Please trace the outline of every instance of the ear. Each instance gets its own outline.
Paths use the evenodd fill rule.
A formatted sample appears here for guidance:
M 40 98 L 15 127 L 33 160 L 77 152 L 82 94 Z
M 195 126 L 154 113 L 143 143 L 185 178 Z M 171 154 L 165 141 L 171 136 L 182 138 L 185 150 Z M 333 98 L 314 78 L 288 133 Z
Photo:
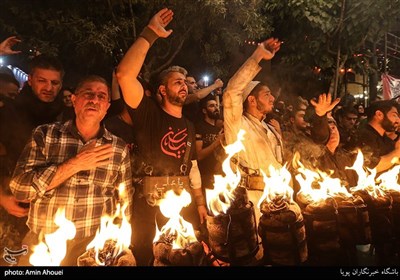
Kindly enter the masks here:
M 251 95 L 247 97 L 248 99 L 249 104 L 256 104 L 256 100 L 255 96 Z
M 375 112 L 375 115 L 379 118 L 377 119 L 382 120 L 384 117 L 384 115 L 382 111 L 378 110 Z
M 207 110 L 204 108 L 202 108 L 202 113 L 205 114 L 207 113 Z
M 166 94 L 166 87 L 164 85 L 160 85 L 158 89 L 160 94 L 163 96 L 166 96 L 167 92 Z
M 30 73 L 28 76 L 28 82 L 29 86 L 32 86 L 32 76 Z
M 76 96 L 77 95 L 73 94 L 71 96 L 71 101 L 73 105 L 74 108 L 75 106 L 75 104 Z

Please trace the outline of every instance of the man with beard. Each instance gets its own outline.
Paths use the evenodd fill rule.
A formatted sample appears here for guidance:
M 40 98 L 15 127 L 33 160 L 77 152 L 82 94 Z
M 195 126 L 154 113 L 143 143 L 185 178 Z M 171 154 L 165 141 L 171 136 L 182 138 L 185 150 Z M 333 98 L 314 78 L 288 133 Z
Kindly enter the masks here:
M 276 39 L 271 38 L 261 43 L 256 49 L 250 57 L 241 67 L 229 81 L 223 96 L 224 120 L 224 129 L 226 141 L 228 145 L 236 141 L 239 130 L 242 129 L 246 131 L 244 143 L 245 151 L 241 151 L 239 155 L 239 161 L 241 166 L 245 166 L 250 172 L 255 172 L 261 169 L 268 174 L 270 166 L 278 169 L 282 167 L 283 159 L 282 142 L 281 137 L 277 131 L 270 125 L 266 124 L 263 120 L 267 113 L 272 112 L 275 99 L 268 86 L 257 81 L 251 81 L 261 69 L 258 63 L 262 60 L 271 60 L 280 47 L 280 42 Z M 263 190 L 249 190 L 249 199 L 256 205 L 261 197 Z M 258 209 L 256 209 L 256 216 L 258 221 L 260 214 Z
M 186 70 L 178 66 L 173 66 L 160 73 L 158 91 L 162 98 L 160 106 L 151 99 L 144 96 L 142 86 L 137 78 L 150 48 L 156 39 L 168 37 L 173 31 L 164 29 L 172 21 L 173 13 L 170 9 L 164 8 L 153 17 L 140 35 L 127 52 L 117 68 L 116 75 L 130 114 L 133 120 L 133 127 L 136 133 L 136 138 L 138 149 L 138 158 L 135 162 L 139 163 L 139 166 L 133 168 L 137 188 L 134 199 L 133 220 L 133 239 L 134 252 L 138 265 L 151 265 L 152 251 L 152 246 L 156 231 L 156 226 L 155 218 L 162 218 L 158 203 L 166 191 L 173 187 L 168 183 L 171 176 L 180 181 L 184 187 L 191 190 L 198 211 L 189 212 L 189 216 L 197 213 L 202 223 L 207 215 L 204 198 L 201 188 L 201 179 L 197 164 L 194 144 L 195 136 L 193 124 L 182 115 L 182 109 L 188 94 L 188 88 L 186 82 Z M 166 186 L 160 193 L 155 191 L 157 186 Z M 161 221 L 157 220 L 157 225 L 160 226 Z
M 267 124 L 263 121 L 268 113 L 272 112 L 275 99 L 268 86 L 260 82 L 252 80 L 262 68 L 258 64 L 263 60 L 271 60 L 279 49 L 281 43 L 277 39 L 271 38 L 259 44 L 252 54 L 229 81 L 223 96 L 224 120 L 224 132 L 227 145 L 234 143 L 237 139 L 238 134 L 241 129 L 246 132 L 243 143 L 244 149 L 239 153 L 237 161 L 242 172 L 242 176 L 251 179 L 255 177 L 247 175 L 260 175 L 260 169 L 268 176 L 271 167 L 278 169 L 282 168 L 283 160 L 282 140 L 279 134 L 272 125 Z M 311 102 L 315 109 L 315 114 L 321 118 L 340 101 L 336 99 L 331 105 L 331 96 L 322 94 L 318 99 L 318 102 L 314 101 Z M 257 225 L 261 214 L 257 204 L 258 204 L 264 189 L 264 185 L 248 183 L 247 186 L 249 199 L 253 202 L 256 217 Z M 329 136 L 329 128 L 326 124 L 324 135 Z M 255 257 L 260 261 L 262 253 L 261 252 Z
M 287 128 L 283 133 L 283 139 L 285 147 L 284 153 L 285 161 L 291 162 L 293 155 L 296 151 L 296 146 L 300 143 L 312 141 L 310 138 L 310 122 L 305 121 L 304 117 L 308 106 L 308 101 L 299 96 L 295 100 L 292 111 L 288 113 L 289 115 L 289 124 Z M 302 147 L 307 146 L 306 144 Z
M 253 53 L 240 68 L 229 81 L 223 95 L 224 121 L 224 128 L 226 143 L 228 145 L 236 142 L 238 134 L 242 128 L 245 132 L 243 145 L 244 149 L 238 155 L 237 161 L 241 169 L 242 177 L 245 178 L 249 175 L 260 175 L 260 169 L 269 174 L 269 166 L 280 169 L 283 163 L 282 139 L 278 132 L 270 125 L 263 122 L 267 114 L 272 112 L 275 99 L 268 86 L 258 81 L 251 81 L 261 69 L 259 62 L 272 59 L 280 47 L 280 43 L 277 39 L 271 38 L 259 44 Z M 258 207 L 258 203 L 263 193 L 263 188 L 258 184 L 247 184 L 246 186 L 249 199 L 254 205 L 257 227 L 261 215 Z M 258 262 L 262 262 L 263 253 L 261 249 L 255 257 Z
M 377 176 L 382 172 L 392 168 L 394 164 L 398 164 L 400 155 L 400 140 L 394 141 L 387 136 L 385 132 L 391 132 L 395 131 L 400 122 L 398 109 L 398 105 L 393 99 L 373 102 L 366 110 L 368 123 L 360 129 L 359 133 L 358 142 L 359 147 L 361 148 L 369 168 L 376 168 Z M 377 238 L 374 242 L 375 257 L 376 265 L 384 265 L 394 263 L 396 262 L 396 252 L 392 249 L 396 247 L 392 239 L 387 237 L 388 238 Z
M 396 102 L 392 100 L 386 100 L 382 101 L 377 101 L 371 104 L 367 110 L 367 116 L 368 124 L 360 129 L 358 139 L 358 145 L 366 156 L 372 153 L 369 166 L 371 168 L 376 168 L 378 173 L 386 170 L 392 167 L 394 163 L 391 161 L 396 157 L 400 157 L 400 139 L 395 142 L 386 135 L 385 132 L 393 132 L 400 123 L 399 114 L 397 107 L 398 106 Z
M 196 149 L 198 158 L 198 162 L 201 175 L 203 190 L 208 189 L 213 189 L 214 179 L 214 175 L 222 174 L 222 163 L 225 153 L 220 142 L 224 139 L 223 129 L 217 126 L 216 125 L 217 120 L 220 120 L 220 112 L 217 103 L 213 96 L 211 96 L 201 101 L 201 108 L 204 118 L 196 124 Z

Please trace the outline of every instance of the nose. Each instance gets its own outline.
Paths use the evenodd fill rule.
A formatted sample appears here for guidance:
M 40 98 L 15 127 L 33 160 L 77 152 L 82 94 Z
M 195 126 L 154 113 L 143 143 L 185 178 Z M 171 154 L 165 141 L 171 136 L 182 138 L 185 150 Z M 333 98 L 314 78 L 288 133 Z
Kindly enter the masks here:
M 52 85 L 51 81 L 47 81 L 45 87 L 45 89 L 49 91 L 53 89 L 53 85 Z
M 99 102 L 102 100 L 100 95 L 94 94 L 92 94 L 89 99 L 89 100 Z

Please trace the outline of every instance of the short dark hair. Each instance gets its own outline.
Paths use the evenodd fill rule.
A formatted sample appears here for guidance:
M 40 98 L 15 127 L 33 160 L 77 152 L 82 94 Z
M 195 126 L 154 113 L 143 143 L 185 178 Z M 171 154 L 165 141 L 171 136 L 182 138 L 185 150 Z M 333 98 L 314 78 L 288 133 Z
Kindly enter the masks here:
M 398 105 L 396 101 L 392 100 L 379 100 L 381 101 L 376 101 L 370 104 L 370 106 L 366 109 L 366 113 L 368 121 L 370 121 L 378 110 L 385 114 L 385 116 L 388 111 L 390 111 L 394 106 L 397 110 L 398 106 Z
M 37 69 L 46 69 L 53 70 L 57 71 L 61 73 L 61 77 L 63 77 L 65 73 L 63 66 L 61 62 L 58 58 L 54 56 L 50 56 L 45 54 L 40 55 L 33 58 L 30 64 L 30 74 L 34 74 L 32 73 Z
M 109 97 L 109 101 L 111 99 L 110 88 L 109 84 L 103 77 L 96 75 L 88 75 L 79 81 L 75 89 L 75 93 L 74 94 L 80 90 L 84 85 L 85 84 L 89 82 L 99 82 L 104 84 L 107 86 L 108 90 L 107 92 Z
M 304 110 L 305 112 L 309 105 L 309 101 L 300 96 L 299 96 L 294 100 L 293 107 L 293 112 L 294 114 L 299 111 Z
M 75 90 L 71 87 L 64 87 L 59 91 L 63 93 L 65 91 L 71 91 L 69 92 L 74 93 Z
M 208 94 L 205 98 L 201 99 L 199 103 L 201 109 L 207 108 L 207 105 L 208 101 L 212 100 L 216 101 L 214 96 L 212 94 Z

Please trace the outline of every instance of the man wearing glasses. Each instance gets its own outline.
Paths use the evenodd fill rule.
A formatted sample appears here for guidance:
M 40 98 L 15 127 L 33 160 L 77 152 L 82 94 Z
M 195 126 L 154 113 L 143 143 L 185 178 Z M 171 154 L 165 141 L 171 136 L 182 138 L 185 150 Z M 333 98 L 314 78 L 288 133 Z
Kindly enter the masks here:
M 89 76 L 80 82 L 71 98 L 77 118 L 66 122 L 41 125 L 34 130 L 31 138 L 26 145 L 16 166 L 10 186 L 13 193 L 17 199 L 30 201 L 30 210 L 27 224 L 30 230 L 22 242 L 30 246 L 28 254 L 22 257 L 18 265 L 29 265 L 28 261 L 34 245 L 39 244 L 39 237 L 41 233 L 48 234 L 54 232 L 58 227 L 54 222 L 55 213 L 60 208 L 65 208 L 66 218 L 74 223 L 76 234 L 73 240 L 68 241 L 66 256 L 60 265 L 73 266 L 77 264 L 77 257 L 85 252 L 87 244 L 91 241 L 100 225 L 100 218 L 106 214 L 111 215 L 115 213 L 116 206 L 120 199 L 115 193 L 119 184 L 124 183 L 127 193 L 123 196 L 128 202 L 126 216 L 130 218 L 131 201 L 133 194 L 129 153 L 124 141 L 107 131 L 101 122 L 110 106 L 110 91 L 107 83 L 103 78 L 96 76 Z

